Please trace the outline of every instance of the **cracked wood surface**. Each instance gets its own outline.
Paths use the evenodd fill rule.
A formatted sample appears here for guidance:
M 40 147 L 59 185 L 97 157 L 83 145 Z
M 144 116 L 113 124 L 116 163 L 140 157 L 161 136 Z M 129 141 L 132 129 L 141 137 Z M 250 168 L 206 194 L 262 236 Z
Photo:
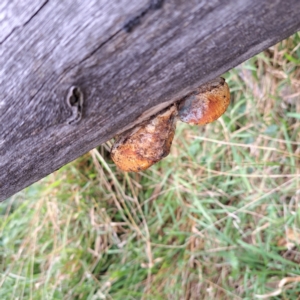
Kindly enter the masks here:
M 3 200 L 109 139 L 126 128 L 130 127 L 171 103 L 178 100 L 197 86 L 221 74 L 300 29 L 300 0 L 251 0 L 213 0 L 191 1 L 179 0 L 151 1 L 145 0 L 133 1 L 129 0 L 53 1 L 47 0 L 17 1 L 3 0 L 0 6 L 0 200 Z M 66 98 L 77 86 L 82 104 Z

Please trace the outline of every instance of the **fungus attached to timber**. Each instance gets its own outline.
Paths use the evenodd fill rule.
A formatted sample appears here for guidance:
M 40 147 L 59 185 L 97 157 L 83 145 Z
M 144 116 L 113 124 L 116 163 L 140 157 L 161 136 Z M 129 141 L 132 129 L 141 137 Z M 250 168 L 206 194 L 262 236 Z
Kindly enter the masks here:
M 226 110 L 230 102 L 230 93 L 229 88 L 224 78 L 218 78 L 203 85 L 198 88 L 193 92 L 180 101 L 179 105 L 178 112 L 179 119 L 183 122 L 195 125 L 204 125 L 208 123 L 212 122 L 219 118 Z
M 111 151 L 111 158 L 120 169 L 126 172 L 138 172 L 146 169 L 169 154 L 175 131 L 176 123 L 177 109 L 175 105 L 172 105 L 171 107 L 158 114 L 147 122 L 117 137 Z
M 190 124 L 203 125 L 212 122 L 220 117 L 226 110 L 230 101 L 230 92 L 227 84 L 224 78 L 218 78 L 201 86 L 178 102 L 177 104 L 171 106 L 159 113 L 148 121 L 120 135 L 116 138 L 111 150 L 111 158 L 120 169 L 126 172 L 137 172 L 145 170 L 169 154 L 175 131 L 177 119 Z

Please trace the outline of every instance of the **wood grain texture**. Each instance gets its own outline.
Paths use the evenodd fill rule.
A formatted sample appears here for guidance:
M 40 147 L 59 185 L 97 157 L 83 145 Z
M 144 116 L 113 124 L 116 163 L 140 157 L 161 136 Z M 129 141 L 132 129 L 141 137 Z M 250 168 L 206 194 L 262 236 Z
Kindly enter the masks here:
M 167 105 L 178 100 L 195 87 L 212 79 L 300 29 L 300 0 L 251 0 L 205 0 L 199 1 L 165 0 L 161 8 L 150 6 L 148 0 L 107 0 L 76 1 L 72 0 L 56 1 L 26 0 L 16 1 L 3 0 L 0 6 L 0 200 L 3 200 L 109 139 Z M 65 101 L 71 86 L 78 86 L 83 96 L 82 117 L 78 123 L 73 115 L 77 110 Z

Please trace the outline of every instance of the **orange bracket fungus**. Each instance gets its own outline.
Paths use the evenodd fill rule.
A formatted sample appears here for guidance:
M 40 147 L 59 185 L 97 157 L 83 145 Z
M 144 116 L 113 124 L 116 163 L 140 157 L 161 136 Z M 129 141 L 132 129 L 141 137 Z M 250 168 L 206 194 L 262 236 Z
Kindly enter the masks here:
M 149 120 L 118 136 L 116 138 L 111 150 L 111 158 L 120 169 L 126 172 L 138 172 L 146 169 L 169 154 L 175 131 L 177 119 L 193 125 L 204 125 L 214 121 L 220 117 L 226 110 L 230 102 L 230 93 L 229 88 L 224 78 L 217 78 L 199 87 L 194 91 L 176 103 L 156 115 Z
M 111 156 L 116 165 L 122 170 L 128 172 L 136 172 L 147 169 L 152 165 L 168 155 L 170 150 L 175 131 L 176 125 L 177 108 L 175 104 L 158 114 L 147 122 L 130 130 L 127 132 L 117 137 L 111 151 Z
M 208 123 L 212 122 L 219 118 L 226 110 L 230 102 L 230 93 L 229 88 L 224 78 L 218 78 L 201 86 L 194 91 L 190 94 L 185 97 L 180 101 L 178 109 L 179 113 L 178 112 L 179 119 L 183 122 L 188 123 L 192 125 L 204 125 Z

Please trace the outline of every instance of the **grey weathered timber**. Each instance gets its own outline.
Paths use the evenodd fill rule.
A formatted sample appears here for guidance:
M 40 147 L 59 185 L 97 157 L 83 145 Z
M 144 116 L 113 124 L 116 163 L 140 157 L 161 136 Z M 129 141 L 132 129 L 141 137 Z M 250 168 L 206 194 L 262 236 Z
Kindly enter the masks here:
M 15 1 L 1 0 L 0 8 L 0 201 L 6 198 L 71 161 L 169 104 L 178 100 L 192 89 L 221 74 L 300 29 L 300 0 L 294 0 L 191 0 L 139 1 L 127 0 L 66 0 L 62 1 L 26 0 Z

